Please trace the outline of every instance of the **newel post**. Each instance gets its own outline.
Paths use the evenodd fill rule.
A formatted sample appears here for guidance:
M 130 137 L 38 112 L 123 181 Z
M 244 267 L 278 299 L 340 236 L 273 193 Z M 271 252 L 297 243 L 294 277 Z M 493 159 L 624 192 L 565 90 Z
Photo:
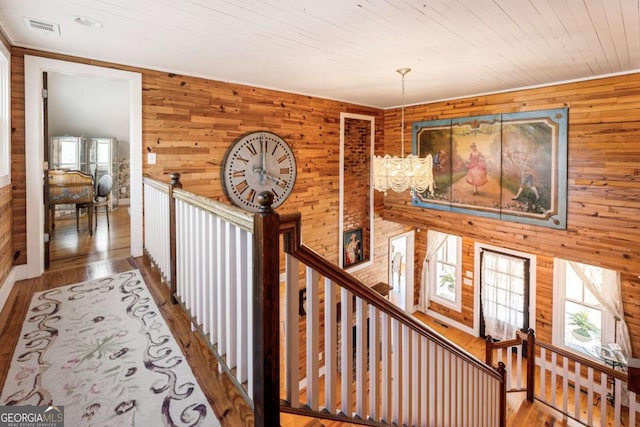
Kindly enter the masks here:
M 536 352 L 535 347 L 535 334 L 533 329 L 529 329 L 527 336 L 527 364 L 526 368 L 527 372 L 527 388 L 526 397 L 529 402 L 534 402 L 535 374 L 535 356 Z
M 498 362 L 498 368 L 497 370 L 501 377 L 500 390 L 500 400 L 499 405 L 500 409 L 499 418 L 499 427 L 506 427 L 506 415 L 507 411 L 506 392 L 506 368 L 504 362 Z
M 260 207 L 254 218 L 253 251 L 253 358 L 254 392 L 253 398 L 254 404 L 254 427 L 271 427 L 280 425 L 279 410 L 280 403 L 279 348 L 279 231 L 280 222 L 279 216 L 272 208 L 273 194 L 269 192 L 262 192 L 257 196 Z
M 492 338 L 489 334 L 485 339 L 485 363 L 491 367 L 492 366 L 493 358 L 493 340 Z
M 177 295 L 176 297 L 177 290 L 176 285 L 177 287 L 176 246 L 176 210 L 175 201 L 173 194 L 174 189 L 178 188 L 182 188 L 182 184 L 180 181 L 180 173 L 175 172 L 170 175 L 171 181 L 170 179 L 168 198 L 169 196 L 169 229 L 170 239 L 169 243 L 170 247 L 170 286 L 171 300 L 173 304 L 177 304 Z

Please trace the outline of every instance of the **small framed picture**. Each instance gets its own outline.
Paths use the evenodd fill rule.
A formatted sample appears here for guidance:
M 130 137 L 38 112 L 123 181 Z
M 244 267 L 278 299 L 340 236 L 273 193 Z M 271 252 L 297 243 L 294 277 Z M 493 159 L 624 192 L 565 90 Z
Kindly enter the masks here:
M 346 267 L 359 263 L 363 260 L 362 228 L 358 228 L 347 231 L 345 231 L 343 235 L 343 266 Z

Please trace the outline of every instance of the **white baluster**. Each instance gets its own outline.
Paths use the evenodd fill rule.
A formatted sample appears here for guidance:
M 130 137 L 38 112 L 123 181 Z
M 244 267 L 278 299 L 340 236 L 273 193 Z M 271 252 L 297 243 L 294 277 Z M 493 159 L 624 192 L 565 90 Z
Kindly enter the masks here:
M 607 375 L 603 373 L 601 375 L 601 382 L 600 411 L 601 409 L 600 418 L 600 423 L 601 427 L 606 427 L 607 401 Z
M 225 284 L 226 328 L 227 357 L 226 360 L 227 366 L 232 369 L 236 367 L 237 336 L 234 329 L 237 316 L 237 294 L 238 282 L 236 274 L 236 247 L 237 243 L 235 230 L 236 226 L 225 221 L 225 239 L 226 243 L 225 260 L 225 267 L 226 277 Z
M 517 368 L 516 377 L 517 381 L 516 385 L 518 390 L 522 390 L 523 386 L 523 377 L 522 373 L 523 357 L 523 348 L 522 344 L 517 346 L 516 345 L 517 364 Z
M 381 363 L 381 395 L 382 403 L 381 416 L 382 420 L 388 423 L 391 421 L 392 411 L 391 405 L 392 387 L 391 366 L 391 317 L 383 312 L 381 315 Z
M 246 259 L 247 264 L 246 268 L 248 276 L 246 293 L 247 297 L 246 302 L 247 346 L 247 366 L 248 388 L 248 393 L 250 398 L 253 399 L 254 392 L 253 371 L 253 360 L 254 356 L 253 347 L 253 326 L 254 322 L 252 305 L 253 301 L 253 237 L 252 233 L 247 232 L 245 236 L 246 240 Z
M 285 255 L 286 273 L 286 306 L 285 310 L 286 314 L 285 331 L 285 381 L 286 399 L 292 407 L 296 408 L 300 406 L 299 393 L 299 320 L 298 286 L 299 280 L 298 265 L 298 261 L 290 255 Z
M 418 425 L 428 425 L 429 417 L 429 409 L 428 405 L 429 397 L 428 368 L 429 353 L 428 350 L 428 341 L 426 337 L 420 336 L 421 357 L 420 358 L 420 399 L 419 407 L 421 408 L 420 413 L 420 417 Z
M 380 331 L 379 310 L 374 306 L 369 304 L 369 337 L 368 341 L 369 351 L 369 386 L 370 400 L 369 405 L 371 418 L 376 421 L 380 421 L 380 412 L 379 407 L 381 400 L 381 389 L 379 385 L 380 379 L 380 359 L 381 355 L 380 348 Z
M 211 236 L 210 223 L 211 213 L 203 211 L 202 224 L 203 229 L 201 238 L 202 242 L 201 247 L 203 252 L 200 254 L 201 262 L 201 282 L 202 290 L 201 294 L 202 304 L 202 328 L 203 334 L 208 335 L 210 331 L 210 317 L 212 312 L 212 308 L 210 305 L 210 277 L 211 273 L 210 252 L 211 245 L 210 244 Z
M 358 297 L 356 299 L 356 378 L 356 414 L 362 418 L 366 418 L 367 414 L 367 400 L 366 398 L 367 388 L 367 303 L 362 298 Z
M 306 347 L 307 351 L 306 362 L 306 384 L 307 404 L 313 411 L 317 411 L 319 403 L 319 387 L 318 383 L 319 371 L 319 363 L 318 359 L 319 351 L 319 276 L 317 271 L 316 271 L 307 266 L 306 271 L 306 307 L 306 336 L 307 340 Z
M 211 345 L 217 347 L 219 334 L 217 307 L 218 286 L 220 286 L 219 257 L 219 240 L 218 221 L 216 217 L 212 215 L 209 220 L 210 224 L 210 243 L 209 241 L 210 253 L 209 261 L 211 272 L 209 286 L 209 305 L 211 313 L 210 314 L 210 330 L 209 341 Z
M 341 390 L 341 411 L 348 416 L 352 416 L 352 404 L 353 398 L 352 394 L 353 382 L 353 304 L 351 292 L 343 288 L 341 291 L 341 346 L 340 356 Z
M 247 314 L 248 308 L 251 302 L 247 297 L 247 293 L 249 284 L 249 276 L 252 271 L 247 269 L 247 260 L 253 256 L 247 252 L 247 232 L 236 226 L 235 231 L 236 250 L 235 259 L 236 293 L 236 322 L 235 320 L 237 350 L 236 354 L 237 360 L 236 376 L 240 384 L 244 384 L 247 379 L 247 343 L 248 339 L 247 332 L 248 327 L 247 320 Z
M 563 356 L 563 373 L 562 388 L 563 392 L 562 401 L 562 408 L 564 413 L 567 413 L 568 409 L 568 358 Z
M 580 411 L 581 403 L 580 405 L 581 383 L 581 365 L 579 362 L 575 362 L 574 367 L 574 418 L 581 419 Z
M 176 201 L 176 215 L 177 219 L 176 230 L 177 252 L 177 260 L 176 264 L 177 274 L 177 278 L 176 291 L 183 303 L 184 303 L 184 298 L 186 278 L 186 259 L 187 255 L 186 244 L 186 235 L 185 231 L 186 227 L 186 206 L 180 201 Z
M 412 353 L 411 360 L 413 376 L 412 377 L 412 385 L 410 395 L 411 397 L 412 417 L 409 421 L 414 425 L 420 425 L 420 399 L 422 391 L 420 380 L 421 376 L 421 365 L 420 363 L 421 355 L 420 336 L 417 332 L 413 331 L 411 332 L 412 338 Z
M 183 304 L 189 316 L 191 312 L 190 288 L 191 284 L 191 264 L 192 260 L 191 247 L 192 242 L 190 233 L 191 231 L 191 207 L 185 203 L 183 208 L 184 210 L 184 217 L 183 222 L 185 256 L 184 265 L 183 265 L 185 272 L 183 292 Z
M 546 359 L 546 349 L 541 347 L 540 364 L 540 374 L 539 376 L 540 380 L 540 384 L 539 393 L 537 397 L 539 400 L 546 402 L 546 375 L 547 371 L 546 364 L 547 366 Z
M 337 381 L 337 330 L 336 287 L 330 279 L 325 278 L 325 373 L 325 407 L 329 413 L 335 414 L 336 408 L 336 391 L 338 386 Z
M 594 390 L 594 386 L 593 381 L 594 373 L 593 368 L 589 367 L 587 369 L 587 386 L 588 390 L 587 399 L 587 425 L 593 425 L 593 412 Z
M 615 397 L 614 404 L 614 427 L 621 427 L 621 417 L 622 385 L 622 381 L 618 380 L 614 380 L 613 388 L 612 393 L 613 391 Z
M 557 402 L 556 384 L 557 366 L 557 355 L 554 351 L 551 356 L 551 391 L 550 395 L 551 405 L 555 406 Z
M 409 425 L 413 416 L 411 409 L 411 392 L 412 386 L 413 366 L 411 362 L 412 350 L 412 345 L 411 332 L 409 328 L 405 326 L 401 326 L 403 352 L 402 353 L 402 362 L 401 367 L 402 385 L 401 389 L 402 403 L 402 417 L 399 417 L 403 424 Z
M 631 426 L 635 426 L 636 424 L 637 412 L 636 393 L 630 392 L 629 393 L 629 425 Z
M 436 424 L 437 414 L 436 403 L 437 397 L 436 380 L 436 347 L 433 341 L 429 340 L 428 343 L 428 380 L 427 384 L 428 390 L 428 425 L 432 426 Z
M 401 365 L 403 362 L 403 351 L 402 328 L 400 323 L 396 319 L 392 319 L 392 364 L 392 414 L 393 412 L 392 419 L 394 423 L 401 425 L 402 395 L 402 376 Z
M 204 299 L 203 295 L 204 287 L 204 267 L 203 263 L 204 241 L 204 211 L 201 209 L 196 209 L 196 217 L 197 221 L 195 229 L 197 234 L 196 235 L 201 237 L 196 240 L 195 266 L 195 285 L 196 289 L 194 294 L 195 298 L 196 314 L 196 325 L 200 327 L 203 323 L 204 313 Z
M 217 273 L 218 271 L 217 282 L 216 308 L 218 332 L 217 330 L 218 354 L 223 357 L 227 353 L 226 336 L 226 330 L 227 326 L 226 321 L 225 301 L 226 283 L 227 283 L 224 256 L 226 249 L 225 243 L 226 241 L 226 234 L 225 223 L 219 216 L 216 220 L 217 233 L 218 237 L 217 244 L 217 251 L 218 259 L 216 263 Z

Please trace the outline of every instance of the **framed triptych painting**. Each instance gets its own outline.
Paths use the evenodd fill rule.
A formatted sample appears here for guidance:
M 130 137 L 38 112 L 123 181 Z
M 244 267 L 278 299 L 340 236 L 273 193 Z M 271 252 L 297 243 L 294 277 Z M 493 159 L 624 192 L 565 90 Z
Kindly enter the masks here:
M 434 190 L 413 194 L 412 204 L 416 206 L 457 212 L 566 230 L 567 182 L 567 124 L 568 108 L 420 122 L 413 122 L 413 153 L 423 157 L 431 153 L 433 160 Z

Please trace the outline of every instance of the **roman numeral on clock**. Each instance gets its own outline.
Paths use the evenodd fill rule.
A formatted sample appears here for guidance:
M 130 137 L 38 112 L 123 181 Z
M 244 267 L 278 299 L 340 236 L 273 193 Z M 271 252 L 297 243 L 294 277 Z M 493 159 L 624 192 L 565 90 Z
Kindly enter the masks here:
M 249 185 L 246 180 L 241 181 L 243 182 L 238 183 L 235 187 L 236 191 L 240 194 L 241 194 L 249 188 Z

